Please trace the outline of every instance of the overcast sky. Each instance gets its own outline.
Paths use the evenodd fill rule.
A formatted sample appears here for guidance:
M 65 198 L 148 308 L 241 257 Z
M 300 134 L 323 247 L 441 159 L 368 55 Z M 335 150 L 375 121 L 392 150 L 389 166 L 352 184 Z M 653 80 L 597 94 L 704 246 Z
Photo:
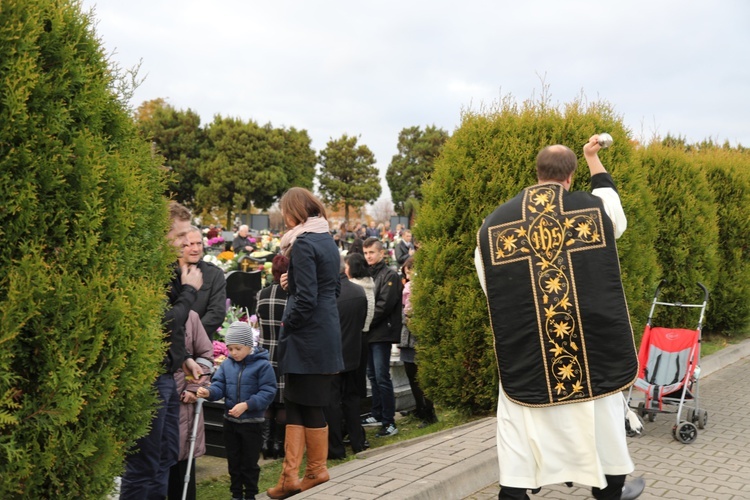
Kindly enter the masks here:
M 358 136 L 374 153 L 383 176 L 396 150 L 398 132 L 405 127 L 435 125 L 452 132 L 459 126 L 462 109 L 477 110 L 509 95 L 520 102 L 538 96 L 546 84 L 553 104 L 563 104 L 583 95 L 590 101 L 604 100 L 612 104 L 636 139 L 648 141 L 652 136 L 679 135 L 692 142 L 706 139 L 750 146 L 750 3 L 746 0 L 681 0 L 579 1 L 557 0 L 501 1 L 451 0 L 349 1 L 277 0 L 263 2 L 247 0 L 83 0 L 84 10 L 94 7 L 98 33 L 114 61 L 127 69 L 142 60 L 140 75 L 146 79 L 135 93 L 132 106 L 161 96 L 177 109 L 193 109 L 208 124 L 216 114 L 309 131 L 316 152 L 344 134 Z

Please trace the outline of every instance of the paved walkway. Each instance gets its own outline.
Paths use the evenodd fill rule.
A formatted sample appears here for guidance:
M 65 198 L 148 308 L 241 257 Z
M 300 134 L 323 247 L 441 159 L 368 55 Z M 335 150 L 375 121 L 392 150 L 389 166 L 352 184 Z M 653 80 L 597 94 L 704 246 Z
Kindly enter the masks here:
M 690 499 L 750 499 L 750 341 L 746 341 L 702 360 L 702 374 L 700 388 L 701 406 L 709 411 L 708 424 L 693 444 L 685 445 L 673 439 L 671 431 L 675 415 L 658 415 L 653 423 L 647 422 L 643 437 L 629 439 L 630 450 L 637 467 L 635 474 L 646 479 L 647 489 L 641 497 L 645 500 L 657 498 Z M 446 499 L 487 500 L 497 498 L 497 459 L 495 449 L 495 418 L 486 419 L 414 440 L 364 452 L 356 459 L 330 469 L 331 481 L 293 497 L 297 499 Z M 566 499 L 591 497 L 588 489 L 580 487 L 569 488 L 558 485 L 544 488 L 535 498 Z M 257 498 L 267 498 L 264 493 Z
M 653 423 L 646 422 L 644 436 L 629 439 L 629 448 L 636 467 L 635 475 L 646 479 L 646 489 L 639 499 L 722 499 L 745 500 L 750 498 L 750 346 L 747 341 L 739 346 L 729 347 L 733 351 L 721 352 L 703 360 L 700 390 L 700 406 L 709 412 L 706 428 L 700 431 L 692 444 L 681 444 L 673 438 L 671 430 L 676 420 L 676 415 L 659 414 Z M 543 488 L 539 494 L 530 498 L 561 499 L 575 499 L 592 498 L 588 488 L 557 485 Z M 497 499 L 498 487 L 496 482 L 464 498 L 473 500 Z M 743 359 L 736 360 L 739 355 L 744 355 Z

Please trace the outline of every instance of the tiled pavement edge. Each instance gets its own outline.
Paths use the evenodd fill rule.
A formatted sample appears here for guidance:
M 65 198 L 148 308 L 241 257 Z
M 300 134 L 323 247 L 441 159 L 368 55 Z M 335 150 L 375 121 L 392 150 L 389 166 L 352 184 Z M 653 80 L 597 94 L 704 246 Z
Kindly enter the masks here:
M 405 499 L 433 499 L 460 498 L 487 485 L 487 479 L 497 476 L 497 461 L 495 449 L 495 418 L 486 418 L 419 438 L 358 453 L 358 458 L 329 469 L 331 480 L 312 489 L 294 496 L 295 499 L 369 499 L 382 498 Z M 256 497 L 262 499 L 267 498 L 264 493 Z
M 727 348 L 701 360 L 701 406 L 709 410 L 709 421 L 705 430 L 700 431 L 695 443 L 685 446 L 672 438 L 671 429 L 675 415 L 658 415 L 655 422 L 646 424 L 646 434 L 642 437 L 628 440 L 637 469 L 635 475 L 643 475 L 647 481 L 647 490 L 641 498 L 689 498 L 731 499 L 750 498 L 750 427 L 748 423 L 750 400 L 750 340 Z M 487 418 L 417 439 L 367 451 L 358 455 L 358 459 L 330 468 L 331 481 L 292 497 L 298 499 L 370 499 L 383 498 L 424 500 L 462 499 L 487 500 L 497 497 L 497 460 L 495 448 L 495 418 Z M 550 486 L 534 498 L 590 498 L 589 489 L 580 487 Z M 266 498 L 264 493 L 257 498 Z

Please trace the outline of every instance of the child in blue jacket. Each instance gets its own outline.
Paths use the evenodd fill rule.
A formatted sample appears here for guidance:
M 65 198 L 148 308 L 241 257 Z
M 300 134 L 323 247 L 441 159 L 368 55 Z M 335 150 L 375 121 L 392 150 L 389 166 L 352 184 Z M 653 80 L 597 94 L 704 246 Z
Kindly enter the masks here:
M 259 346 L 254 347 L 252 330 L 248 323 L 238 321 L 231 324 L 225 338 L 229 355 L 216 372 L 209 387 L 197 389 L 197 396 L 212 401 L 224 398 L 226 410 L 224 417 L 224 436 L 231 484 L 230 488 L 233 499 L 242 499 L 244 486 L 244 499 L 254 499 L 258 491 L 258 484 L 260 469 L 258 462 L 262 441 L 262 426 L 265 411 L 273 401 L 277 389 L 275 373 L 270 363 L 268 351 Z

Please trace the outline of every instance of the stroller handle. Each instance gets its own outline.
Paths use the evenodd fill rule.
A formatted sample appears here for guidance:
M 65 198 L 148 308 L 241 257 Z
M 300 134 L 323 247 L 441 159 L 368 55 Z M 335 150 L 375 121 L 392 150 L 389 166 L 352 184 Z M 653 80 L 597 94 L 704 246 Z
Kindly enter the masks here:
M 654 296 L 654 301 L 658 300 L 658 297 L 660 293 L 662 286 L 670 284 L 667 279 L 662 279 L 658 285 L 655 291 Z M 697 286 L 701 288 L 704 294 L 704 302 L 708 302 L 709 296 L 709 292 L 707 288 L 700 282 L 696 282 Z
M 658 300 L 658 297 L 660 293 L 661 287 L 667 284 L 668 284 L 668 280 L 663 278 L 659 283 L 656 288 L 654 295 L 654 301 Z
M 680 302 L 669 303 L 667 302 L 659 302 L 658 299 L 662 286 L 669 284 L 668 279 L 662 279 L 656 288 L 649 313 L 647 323 L 648 327 L 652 325 L 652 321 L 655 309 L 657 305 L 680 307 L 693 307 L 700 308 L 701 312 L 698 326 L 699 330 L 702 326 L 705 315 L 705 309 L 707 305 L 709 297 L 709 290 L 700 282 L 696 282 L 697 286 L 701 288 L 704 296 L 704 300 L 702 304 L 688 304 Z
M 697 285 L 703 290 L 704 294 L 704 302 L 708 302 L 709 298 L 709 294 L 708 290 L 701 282 L 697 282 Z

